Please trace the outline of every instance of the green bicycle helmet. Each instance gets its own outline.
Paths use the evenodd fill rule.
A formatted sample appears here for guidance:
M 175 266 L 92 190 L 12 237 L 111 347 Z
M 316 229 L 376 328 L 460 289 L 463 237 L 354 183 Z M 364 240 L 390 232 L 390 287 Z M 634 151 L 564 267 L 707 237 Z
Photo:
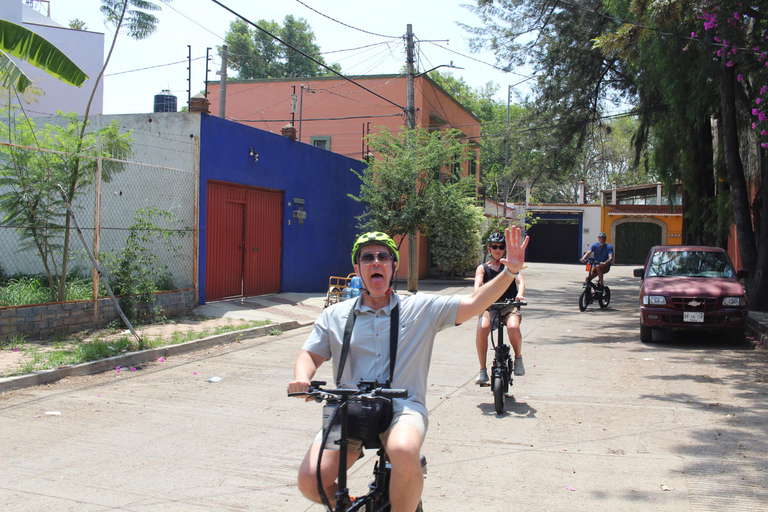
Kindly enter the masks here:
M 393 254 L 395 263 L 399 262 L 399 256 L 396 245 L 390 236 L 382 232 L 368 232 L 358 237 L 353 246 L 351 257 L 353 265 L 357 264 L 360 252 L 363 247 L 370 245 L 380 245 L 388 247 Z

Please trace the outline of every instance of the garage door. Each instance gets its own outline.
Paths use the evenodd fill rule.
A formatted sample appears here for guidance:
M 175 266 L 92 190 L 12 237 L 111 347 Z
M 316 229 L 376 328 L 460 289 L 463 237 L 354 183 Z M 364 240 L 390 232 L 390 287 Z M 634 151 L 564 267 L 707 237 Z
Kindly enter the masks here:
M 656 224 L 645 222 L 628 222 L 626 223 L 618 224 L 615 229 L 616 239 L 614 245 L 615 261 L 619 264 L 643 264 L 651 247 L 662 244 L 662 227 Z
M 578 219 L 538 219 L 534 225 L 529 228 L 527 232 L 530 237 L 526 255 L 526 261 L 535 262 L 562 263 L 575 263 L 581 257 L 579 243 L 579 228 Z
M 270 190 L 209 182 L 207 198 L 206 241 L 206 300 L 215 300 L 228 297 L 260 295 L 280 292 L 281 269 L 280 265 L 282 244 L 281 217 L 283 196 L 281 191 Z

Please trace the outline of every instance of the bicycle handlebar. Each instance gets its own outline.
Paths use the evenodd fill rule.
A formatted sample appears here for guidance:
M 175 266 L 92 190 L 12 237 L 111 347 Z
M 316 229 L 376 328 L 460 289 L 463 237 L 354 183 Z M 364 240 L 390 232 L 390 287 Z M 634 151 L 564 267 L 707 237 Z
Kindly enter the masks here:
M 514 306 L 518 307 L 527 305 L 527 302 L 510 300 L 492 303 L 488 308 L 489 310 L 494 309 L 501 309 L 508 306 Z
M 333 400 L 343 402 L 349 401 L 353 398 L 376 400 L 390 400 L 394 398 L 407 398 L 409 392 L 405 389 L 397 389 L 384 387 L 376 381 L 367 381 L 361 380 L 358 384 L 358 388 L 326 389 L 322 387 L 326 385 L 326 381 L 311 381 L 309 390 L 305 392 L 289 392 L 288 397 L 308 396 L 319 402 L 326 400 Z

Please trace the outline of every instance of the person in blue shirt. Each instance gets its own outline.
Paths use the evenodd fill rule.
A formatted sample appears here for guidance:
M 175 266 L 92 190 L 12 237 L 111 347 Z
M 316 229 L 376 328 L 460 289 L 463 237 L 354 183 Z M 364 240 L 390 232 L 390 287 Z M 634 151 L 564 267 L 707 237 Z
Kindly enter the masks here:
M 595 277 L 598 276 L 598 287 L 602 289 L 604 275 L 610 271 L 611 264 L 614 257 L 614 250 L 611 244 L 606 243 L 606 235 L 603 231 L 598 234 L 598 242 L 592 244 L 588 252 L 580 260 L 583 264 L 587 258 L 592 257 L 599 263 L 592 266 L 589 274 L 585 280 L 585 285 Z

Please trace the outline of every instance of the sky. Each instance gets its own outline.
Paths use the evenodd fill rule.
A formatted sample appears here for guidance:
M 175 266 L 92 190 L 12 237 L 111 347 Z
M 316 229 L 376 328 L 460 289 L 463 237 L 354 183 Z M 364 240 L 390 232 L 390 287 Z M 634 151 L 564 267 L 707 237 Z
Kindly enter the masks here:
M 524 80 L 527 76 L 495 70 L 496 58 L 491 52 L 472 53 L 467 45 L 469 36 L 456 22 L 480 26 L 478 18 L 462 5 L 467 2 L 448 0 L 390 0 L 385 2 L 365 0 L 217 0 L 254 23 L 262 19 L 283 23 L 285 16 L 290 14 L 307 20 L 327 63 L 340 63 L 344 75 L 397 74 L 405 64 L 404 36 L 410 23 L 415 37 L 420 72 L 450 64 L 462 69 L 439 68 L 441 72 L 449 72 L 464 79 L 468 85 L 477 88 L 491 81 L 500 86 L 496 98 L 506 103 L 508 87 Z M 206 48 L 211 48 L 208 80 L 218 80 L 216 73 L 221 67 L 217 46 L 221 46 L 230 24 L 236 16 L 211 0 L 178 0 L 168 3 L 152 0 L 163 8 L 154 14 L 159 18 L 157 31 L 147 39 L 136 42 L 123 33 L 119 38 L 104 78 L 104 114 L 152 113 L 154 96 L 166 90 L 177 97 L 179 108 L 187 103 L 189 44 L 191 48 L 192 95 L 204 90 Z M 113 37 L 112 28 L 105 26 L 100 10 L 101 0 L 50 0 L 50 18 L 67 27 L 72 19 L 84 20 L 87 30 L 105 33 L 105 55 Z M 526 82 L 512 89 L 523 94 L 528 93 Z

